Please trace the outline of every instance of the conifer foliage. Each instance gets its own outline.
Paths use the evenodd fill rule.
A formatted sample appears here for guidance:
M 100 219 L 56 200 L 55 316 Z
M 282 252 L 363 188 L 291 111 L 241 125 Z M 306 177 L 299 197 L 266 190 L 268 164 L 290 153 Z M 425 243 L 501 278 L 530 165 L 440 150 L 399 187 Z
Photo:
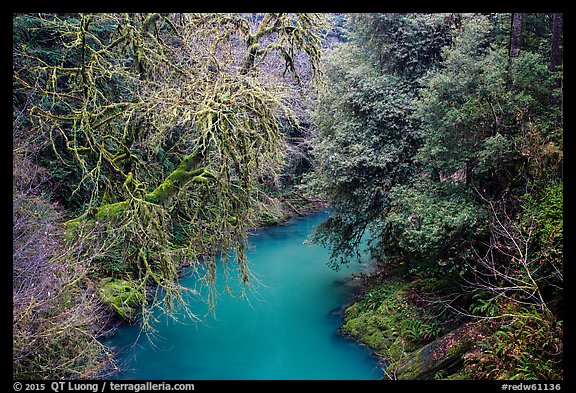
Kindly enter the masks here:
M 386 268 L 408 280 L 435 280 L 451 290 L 430 294 L 431 302 L 440 303 L 459 317 L 495 321 L 491 328 L 538 329 L 541 341 L 561 343 L 562 305 L 562 177 L 563 143 L 561 14 L 416 14 L 389 14 L 381 15 L 358 15 L 348 18 L 349 40 L 335 49 L 327 59 L 326 77 L 331 88 L 319 101 L 317 109 L 317 135 L 311 146 L 316 169 L 309 177 L 309 191 L 322 193 L 330 201 L 333 216 L 316 230 L 311 239 L 332 249 L 332 265 L 349 262 L 367 242 L 372 258 L 385 262 Z M 476 378 L 557 378 L 562 375 L 562 347 L 557 343 L 547 356 L 522 338 L 525 333 L 518 332 L 505 336 L 495 332 L 489 347 L 499 366 L 468 374 Z M 508 362 L 510 354 L 527 345 L 522 351 L 542 367 Z M 510 322 L 529 318 L 531 322 Z

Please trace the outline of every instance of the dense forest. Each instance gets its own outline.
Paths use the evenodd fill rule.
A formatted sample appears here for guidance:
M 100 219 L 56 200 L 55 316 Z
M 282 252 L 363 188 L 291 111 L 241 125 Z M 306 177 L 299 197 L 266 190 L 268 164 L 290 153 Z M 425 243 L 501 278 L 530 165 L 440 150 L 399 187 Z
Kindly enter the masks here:
M 381 358 L 387 379 L 525 379 L 558 380 L 563 378 L 563 21 L 562 13 L 433 14 L 184 14 L 162 13 L 94 14 L 29 14 L 13 14 L 13 379 L 89 379 L 113 377 L 117 366 L 114 353 L 101 342 L 121 323 L 137 323 L 153 339 L 159 312 L 177 320 L 178 312 L 201 321 L 190 299 L 218 308 L 215 280 L 237 280 L 243 284 L 239 298 L 254 284 L 247 252 L 249 232 L 327 205 L 331 217 L 315 229 L 308 240 L 331 250 L 330 267 L 337 270 L 367 252 L 374 266 L 370 274 L 361 274 L 363 292 L 345 311 L 341 333 L 365 343 Z M 181 286 L 178 277 L 185 266 L 203 284 L 196 291 Z M 217 277 L 217 264 L 223 264 L 225 277 Z

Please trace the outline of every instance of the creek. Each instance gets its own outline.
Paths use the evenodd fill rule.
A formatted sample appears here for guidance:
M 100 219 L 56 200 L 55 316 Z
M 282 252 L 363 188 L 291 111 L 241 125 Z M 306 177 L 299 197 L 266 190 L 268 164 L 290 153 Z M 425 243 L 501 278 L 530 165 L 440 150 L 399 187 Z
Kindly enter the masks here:
M 296 219 L 285 225 L 259 229 L 250 235 L 248 256 L 251 269 L 255 276 L 255 288 L 244 298 L 233 297 L 224 291 L 223 272 L 217 279 L 218 297 L 215 312 L 198 323 L 187 321 L 176 322 L 165 318 L 155 325 L 157 332 L 153 341 L 140 332 L 138 325 L 120 327 L 105 343 L 118 351 L 118 360 L 122 365 L 122 372 L 115 377 L 121 379 L 237 380 L 332 379 L 381 379 L 383 371 L 369 349 L 339 334 L 338 329 L 342 322 L 342 306 L 351 301 L 354 291 L 352 275 L 368 268 L 368 260 L 363 260 L 342 267 L 338 272 L 327 266 L 329 251 L 321 246 L 311 246 L 304 242 L 313 229 L 329 216 L 327 210 L 312 215 Z M 237 293 L 240 287 L 233 273 L 229 279 L 232 290 Z M 191 276 L 182 280 L 185 286 L 194 287 L 196 279 Z M 203 303 L 195 304 L 191 308 L 202 310 Z

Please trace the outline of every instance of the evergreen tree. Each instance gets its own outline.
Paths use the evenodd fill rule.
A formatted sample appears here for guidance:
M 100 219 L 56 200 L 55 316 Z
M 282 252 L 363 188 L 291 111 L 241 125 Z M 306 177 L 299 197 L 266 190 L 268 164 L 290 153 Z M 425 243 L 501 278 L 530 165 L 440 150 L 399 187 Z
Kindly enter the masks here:
M 337 267 L 339 262 L 345 263 L 358 252 L 362 237 L 368 230 L 376 240 L 380 234 L 374 231 L 383 221 L 390 206 L 390 190 L 396 185 L 405 183 L 414 172 L 413 157 L 420 143 L 418 128 L 419 121 L 414 115 L 420 76 L 435 66 L 440 56 L 440 49 L 450 41 L 450 29 L 460 19 L 454 15 L 404 14 L 351 15 L 349 41 L 336 48 L 327 60 L 327 88 L 324 96 L 320 97 L 316 117 L 318 132 L 312 151 L 316 167 L 309 177 L 307 187 L 316 194 L 320 193 L 329 201 L 333 210 L 331 217 L 316 230 L 311 240 L 332 247 L 332 265 Z
M 557 378 L 562 375 L 562 221 L 559 207 L 562 200 L 563 125 L 560 17 L 546 14 L 482 15 L 441 16 L 443 29 L 433 29 L 426 16 L 401 15 L 353 16 L 351 40 L 335 51 L 327 66 L 330 91 L 320 100 L 317 118 L 319 133 L 313 145 L 317 172 L 311 176 L 310 187 L 320 191 L 331 203 L 333 216 L 316 230 L 311 239 L 333 248 L 333 263 L 348 261 L 360 245 L 363 234 L 368 233 L 373 257 L 386 263 L 388 273 L 429 282 L 437 289 L 427 295 L 429 304 L 440 304 L 456 316 L 483 320 L 491 334 L 485 343 L 478 343 L 488 355 L 479 350 L 470 354 L 464 375 L 475 378 Z M 378 297 L 378 287 L 366 296 Z M 531 334 L 535 341 L 526 342 Z

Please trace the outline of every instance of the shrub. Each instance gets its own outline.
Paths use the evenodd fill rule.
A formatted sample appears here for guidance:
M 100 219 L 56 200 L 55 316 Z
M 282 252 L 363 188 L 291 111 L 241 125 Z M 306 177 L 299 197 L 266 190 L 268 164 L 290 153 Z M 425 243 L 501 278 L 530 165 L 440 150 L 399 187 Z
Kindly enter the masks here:
M 16 155 L 14 159 L 13 228 L 13 379 L 31 379 L 92 378 L 103 375 L 114 365 L 110 352 L 97 339 L 106 332 L 107 314 L 95 294 L 89 268 L 90 258 L 78 258 L 79 252 L 87 244 L 80 242 L 73 248 L 66 247 L 62 239 L 63 231 L 57 223 L 61 219 L 56 205 L 48 201 L 48 197 L 40 192 L 46 173 L 31 162 Z M 93 249 L 87 248 L 89 256 Z

